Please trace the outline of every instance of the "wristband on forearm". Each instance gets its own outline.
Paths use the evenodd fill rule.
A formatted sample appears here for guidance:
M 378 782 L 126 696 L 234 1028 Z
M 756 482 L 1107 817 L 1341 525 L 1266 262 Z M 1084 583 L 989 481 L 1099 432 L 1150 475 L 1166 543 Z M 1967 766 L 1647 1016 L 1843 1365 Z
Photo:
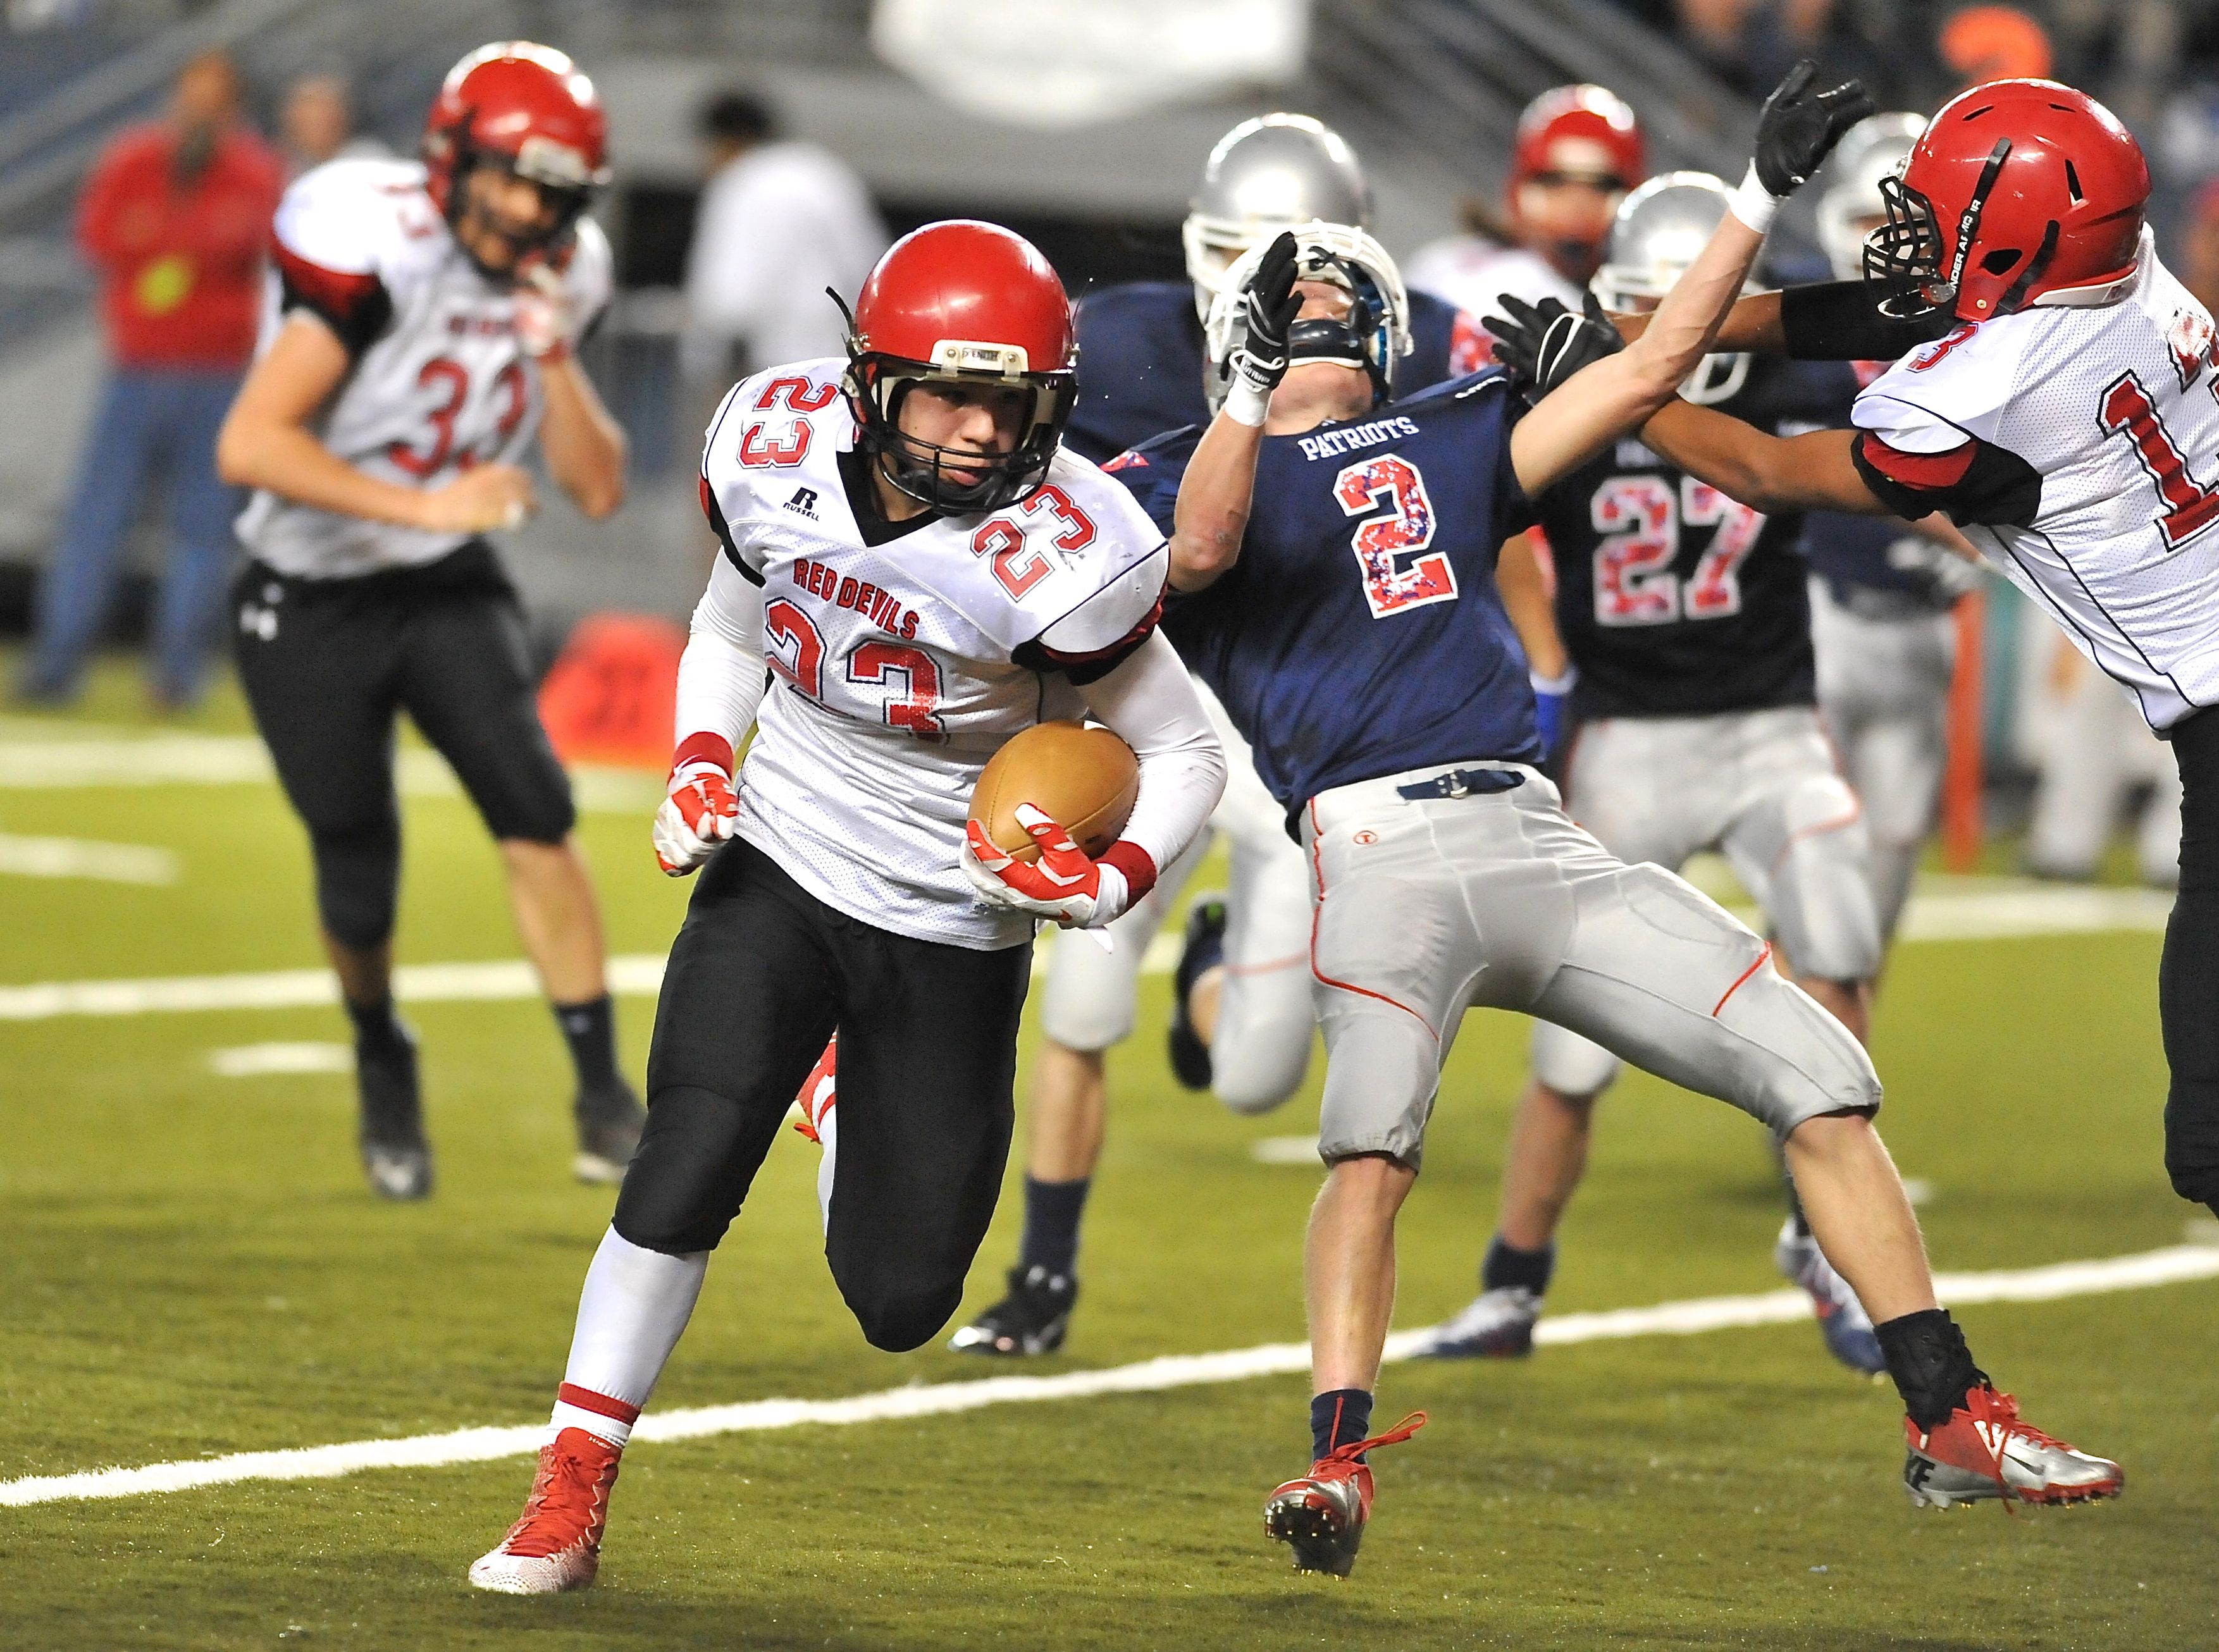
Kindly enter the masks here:
M 1761 182 L 1756 163 L 1753 159 L 1742 183 L 1729 199 L 1729 211 L 1742 223 L 1761 235 L 1767 233 L 1781 202 Z

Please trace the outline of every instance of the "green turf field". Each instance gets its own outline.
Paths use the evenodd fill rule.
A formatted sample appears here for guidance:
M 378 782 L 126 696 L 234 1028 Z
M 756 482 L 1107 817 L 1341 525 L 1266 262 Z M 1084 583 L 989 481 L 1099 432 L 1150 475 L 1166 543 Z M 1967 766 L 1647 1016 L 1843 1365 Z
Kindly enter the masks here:
M 1259 1530 L 1263 1493 L 1307 1461 L 1306 1382 L 1295 1376 L 929 1418 L 638 1444 L 627 1459 L 597 1588 L 553 1601 L 479 1596 L 462 1574 L 513 1517 L 530 1475 L 524 1459 L 0 1509 L 0 1649 L 127 1648 L 1264 1647 L 2210 1649 L 2219 1637 L 2208 1505 L 2219 1465 L 2219 1282 L 1962 1312 L 1976 1353 L 2042 1425 L 2127 1463 L 2129 1491 L 2115 1506 L 2023 1516 L 1908 1507 L 1893 1391 L 1849 1379 L 1806 1325 L 1558 1347 L 1517 1366 L 1391 1366 L 1381 1382 L 1381 1424 L 1423 1406 L 1432 1426 L 1379 1458 L 1380 1510 L 1349 1584 L 1298 1579 Z M 336 1009 L 306 1008 L 1 1020 L 0 1480 L 544 1419 L 609 1193 L 571 1184 L 564 1060 L 541 1004 L 494 1000 L 416 1006 L 441 1189 L 421 1208 L 375 1202 L 356 1170 L 345 1073 L 217 1077 L 213 1051 L 344 1039 Z M 1906 1172 L 1931 1184 L 1924 1215 L 1937 1267 L 2007 1269 L 2178 1245 L 2193 1214 L 2163 1185 L 2153 933 L 1912 944 L 1899 954 L 1876 1022 L 1888 1137 Z M 174 885 L 0 875 L 0 984 L 296 969 L 315 964 L 304 846 L 270 785 L 9 784 L 11 748 L 146 734 L 134 683 L 111 672 L 77 719 L 0 719 L 0 835 L 160 847 L 177 856 Z M 1257 1163 L 1254 1142 L 1312 1131 L 1315 1085 L 1276 1117 L 1240 1121 L 1175 1088 L 1153 1031 L 1114 1061 L 1110 1147 L 1089 1223 L 1085 1296 L 1068 1352 L 1027 1369 L 1060 1371 L 1300 1338 L 1299 1248 L 1316 1167 Z M 1553 1313 L 1768 1290 L 1778 1202 L 1758 1130 L 1726 1108 L 1635 1078 L 1615 1093 L 1563 1245 Z M 783 1140 L 720 1256 L 656 1408 L 853 1394 L 996 1374 L 943 1350 L 890 1358 L 861 1343 L 819 1260 L 811 1146 Z M 1507 1102 L 1522 1070 L 1522 1026 L 1488 1015 L 1468 1021 L 1403 1230 L 1402 1325 L 1425 1325 L 1463 1305 L 1490 1220 Z M 491 849 L 459 798 L 410 797 L 403 961 L 495 960 L 517 955 Z M 617 953 L 659 953 L 686 894 L 656 873 L 640 812 L 585 817 Z M 975 1271 L 967 1312 L 998 1295 L 1018 1226 L 1012 1198 Z M 643 1065 L 652 1003 L 630 997 L 619 1010 L 627 1065 Z M 245 724 L 228 699 L 171 731 L 236 734 Z M 1161 978 L 1146 984 L 1143 1026 L 1161 1026 Z

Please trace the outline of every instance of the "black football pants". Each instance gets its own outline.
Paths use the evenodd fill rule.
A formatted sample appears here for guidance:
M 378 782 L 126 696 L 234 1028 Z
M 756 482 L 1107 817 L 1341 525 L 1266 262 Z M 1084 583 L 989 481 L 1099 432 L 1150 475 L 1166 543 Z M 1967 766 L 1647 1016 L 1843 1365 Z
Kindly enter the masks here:
M 826 1252 L 834 1278 L 870 1343 L 893 1351 L 920 1346 L 952 1316 L 997 1202 L 1010 1137 L 1016 1033 L 1030 974 L 1030 945 L 985 952 L 900 936 L 853 918 L 813 897 L 753 845 L 735 841 L 705 866 L 665 969 L 648 1070 L 649 1120 L 613 1214 L 614 1229 L 630 1243 L 674 1255 L 715 1248 L 737 1214 L 801 1085 L 836 1026 L 840 1033 L 836 1152 Z
M 2183 783 L 2179 888 L 2166 934 L 2160 977 L 2160 1001 L 2164 1046 L 2172 1077 L 2165 1115 L 2166 1168 L 2177 1193 L 2219 1210 L 2219 710 L 2205 710 L 2175 726 L 2170 736 Z
M 494 837 L 559 844 L 575 823 L 570 786 L 538 719 L 525 618 L 517 598 L 490 547 L 475 541 L 427 565 L 329 580 L 292 579 L 252 562 L 233 583 L 237 657 L 243 686 L 285 792 L 310 835 L 321 925 L 345 947 L 368 951 L 389 939 L 394 925 L 401 859 L 401 819 L 394 779 L 395 717 L 403 709 L 451 767 Z

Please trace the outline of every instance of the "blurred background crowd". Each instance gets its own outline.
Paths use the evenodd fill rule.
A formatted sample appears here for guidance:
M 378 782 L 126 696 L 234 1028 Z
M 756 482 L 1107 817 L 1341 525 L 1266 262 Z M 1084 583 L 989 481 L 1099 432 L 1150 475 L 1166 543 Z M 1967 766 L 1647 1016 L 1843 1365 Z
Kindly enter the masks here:
M 593 76 L 609 109 L 615 182 L 595 209 L 617 245 L 619 297 L 585 357 L 633 444 L 632 501 L 612 524 L 588 524 L 555 506 L 515 538 L 508 556 L 551 656 L 578 618 L 606 608 L 682 615 L 698 591 L 704 550 L 689 480 L 705 413 L 749 366 L 835 351 L 840 327 L 824 287 L 851 292 L 888 237 L 934 217 L 977 214 L 1017 227 L 1050 254 L 1072 289 L 1182 272 L 1178 227 L 1211 144 L 1241 116 L 1279 107 L 1316 113 L 1354 141 L 1372 177 L 1380 236 L 1403 260 L 1445 235 L 1495 226 L 1518 111 L 1548 86 L 1591 80 L 1621 92 L 1644 121 L 1651 169 L 1728 167 L 1755 121 L 1755 96 L 1800 55 L 1865 78 L 1881 107 L 1930 111 L 1959 86 L 2001 76 L 2050 75 L 2096 92 L 2141 136 L 2159 176 L 2153 214 L 2168 262 L 2209 304 L 2219 301 L 2219 0 L 2035 0 L 2016 6 L 1887 0 L 0 0 L 0 643 L 10 650 L 6 692 L 28 703 L 68 702 L 97 647 L 143 649 L 152 708 L 190 706 L 220 668 L 233 498 L 212 475 L 213 430 L 252 351 L 269 209 L 286 179 L 338 155 L 413 152 L 441 71 L 478 40 L 521 35 L 563 47 Z M 2142 863 L 2160 880 L 2168 868 L 2166 762 L 2120 698 L 1994 581 L 1984 644 L 1985 730 L 1996 819 L 2034 822 L 2033 868 L 2067 876 L 2090 871 L 2123 808 L 2148 805 Z M 2113 773 L 2067 787 L 2043 817 L 2033 786 L 2061 742 L 2104 758 Z M 1773 279 L 1824 274 L 1806 207 L 1775 232 Z

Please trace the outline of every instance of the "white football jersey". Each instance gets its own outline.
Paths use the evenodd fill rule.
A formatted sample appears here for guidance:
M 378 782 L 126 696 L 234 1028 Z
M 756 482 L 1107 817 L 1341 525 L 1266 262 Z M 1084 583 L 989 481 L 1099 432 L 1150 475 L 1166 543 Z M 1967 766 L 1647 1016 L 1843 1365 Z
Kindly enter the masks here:
M 481 274 L 458 245 L 427 193 L 421 164 L 377 158 L 334 160 L 300 177 L 287 190 L 276 214 L 274 259 L 261 342 L 266 351 L 289 307 L 306 307 L 322 316 L 351 349 L 354 367 L 314 427 L 325 447 L 350 464 L 383 481 L 427 490 L 440 487 L 477 463 L 519 463 L 535 437 L 544 407 L 538 369 L 515 339 L 511 289 Z M 435 561 L 476 535 L 424 531 L 326 512 L 258 491 L 238 522 L 239 535 L 256 556 L 283 574 L 308 578 L 346 577 Z M 563 274 L 575 316 L 586 325 L 608 303 L 612 276 L 609 244 L 595 223 L 581 219 Z
M 1959 524 L 1979 549 L 2060 624 L 2090 660 L 2134 692 L 2150 725 L 2163 730 L 2199 707 L 2219 704 L 2219 378 L 2211 315 L 2160 264 L 2145 229 L 2140 275 L 2125 297 L 2104 307 L 2038 307 L 1965 326 L 1906 356 L 1857 396 L 1852 419 L 1898 456 L 1883 456 L 1882 474 L 1932 467 L 1923 485 L 1946 486 L 1970 436 L 2017 456 L 2040 475 L 2039 505 L 2028 525 Z
M 1408 288 L 1429 292 L 1463 310 L 1478 322 L 1489 314 L 1501 314 L 1500 295 L 1507 292 L 1532 305 L 1552 296 L 1576 311 L 1582 305 L 1583 295 L 1542 258 L 1523 247 L 1507 246 L 1477 234 L 1464 234 L 1433 242 L 1413 257 L 1404 271 Z
M 1127 490 L 1082 457 L 1059 451 L 1041 489 L 998 512 L 934 517 L 871 546 L 851 509 L 837 456 L 855 448 L 856 425 L 839 388 L 846 361 L 834 357 L 768 370 L 735 387 L 711 425 L 702 465 L 704 505 L 740 573 L 763 588 L 765 653 L 774 677 L 738 779 L 739 832 L 819 898 L 850 916 L 898 934 L 979 949 L 1005 948 L 1031 936 L 1030 916 L 979 903 L 957 868 L 972 792 L 986 760 L 1012 735 L 1041 721 L 1083 717 L 1086 705 L 1066 672 L 1087 678 L 1135 649 L 1155 628 L 1170 565 L 1166 539 Z

